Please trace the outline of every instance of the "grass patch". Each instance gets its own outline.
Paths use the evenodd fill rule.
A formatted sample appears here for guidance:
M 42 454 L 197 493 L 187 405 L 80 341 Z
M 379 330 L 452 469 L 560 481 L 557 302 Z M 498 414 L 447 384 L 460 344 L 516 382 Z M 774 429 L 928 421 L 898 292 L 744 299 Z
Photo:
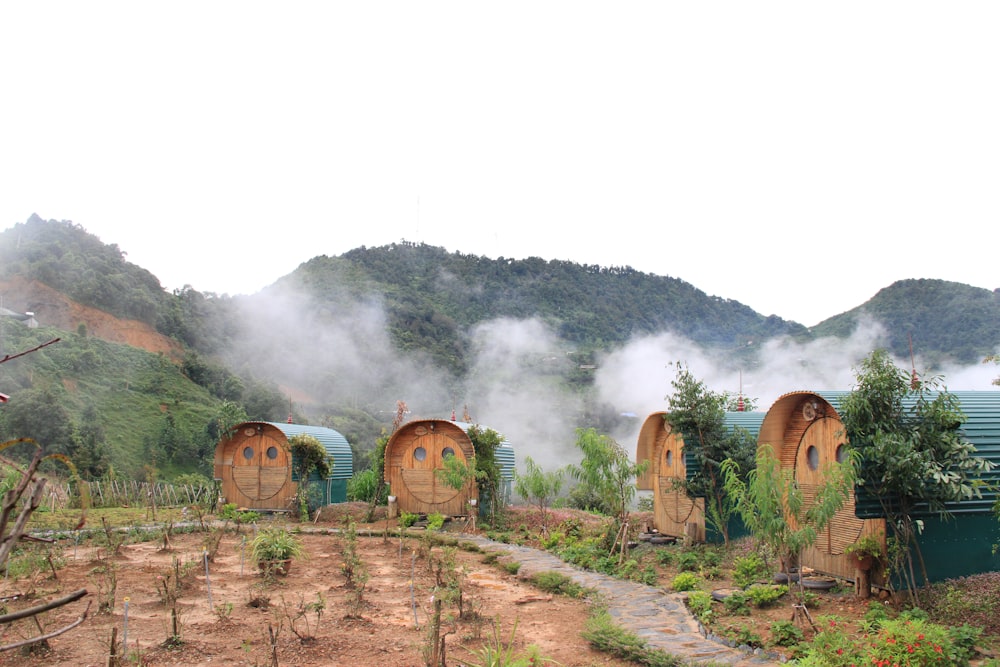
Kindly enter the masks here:
M 582 635 L 594 648 L 618 658 L 649 667 L 684 667 L 687 663 L 680 658 L 648 646 L 647 642 L 636 635 L 619 627 L 605 610 L 598 610 L 588 620 L 586 628 Z
M 536 587 L 546 592 L 563 595 L 573 598 L 581 598 L 586 596 L 590 592 L 586 588 L 575 582 L 568 576 L 555 571 L 544 571 L 532 575 L 529 580 Z

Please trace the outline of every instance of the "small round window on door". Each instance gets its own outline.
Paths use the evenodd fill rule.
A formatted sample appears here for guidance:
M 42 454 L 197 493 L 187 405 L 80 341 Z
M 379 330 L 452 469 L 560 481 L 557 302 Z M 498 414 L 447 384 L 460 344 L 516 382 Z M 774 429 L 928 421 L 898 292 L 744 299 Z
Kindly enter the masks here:
M 417 447 L 413 452 L 413 458 L 417 461 L 425 461 L 427 452 L 423 447 Z
M 818 469 L 819 465 L 819 450 L 814 446 L 809 446 L 806 453 L 807 457 L 807 464 L 810 470 L 814 471 Z
M 252 460 L 255 453 L 253 447 L 244 447 L 242 454 L 246 460 Z
M 445 447 L 442 451 L 442 459 L 456 456 L 455 455 L 455 450 L 450 447 Z
M 278 449 L 274 446 L 270 446 L 266 451 L 266 455 L 268 459 L 273 460 L 277 459 L 278 455 Z

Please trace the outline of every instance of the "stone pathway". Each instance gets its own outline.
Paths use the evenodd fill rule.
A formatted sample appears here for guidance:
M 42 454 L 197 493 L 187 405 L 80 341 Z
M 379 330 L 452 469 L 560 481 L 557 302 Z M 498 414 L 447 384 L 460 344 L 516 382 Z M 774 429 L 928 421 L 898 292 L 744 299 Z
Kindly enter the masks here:
M 522 566 L 517 575 L 528 577 L 542 571 L 556 571 L 569 577 L 581 586 L 598 591 L 607 605 L 610 616 L 623 627 L 645 640 L 649 646 L 685 659 L 692 663 L 711 663 L 741 667 L 757 667 L 779 665 L 778 661 L 763 655 L 754 655 L 742 649 L 734 648 L 705 636 L 702 632 L 699 624 L 688 611 L 681 595 L 636 582 L 625 581 L 606 575 L 580 569 L 547 552 L 532 548 L 496 542 L 483 537 L 463 534 L 459 540 L 473 542 L 482 548 L 505 551 Z

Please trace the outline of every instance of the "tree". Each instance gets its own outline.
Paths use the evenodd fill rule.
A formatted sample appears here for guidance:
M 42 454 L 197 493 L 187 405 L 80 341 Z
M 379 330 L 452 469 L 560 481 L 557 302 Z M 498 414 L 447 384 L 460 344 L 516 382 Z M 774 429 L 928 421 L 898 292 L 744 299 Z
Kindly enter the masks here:
M 576 445 L 583 451 L 583 458 L 580 464 L 566 467 L 570 475 L 587 486 L 608 509 L 613 519 L 613 531 L 609 531 L 606 542 L 611 552 L 620 541 L 623 545 L 628 541 L 623 539 L 628 528 L 629 508 L 636 492 L 635 478 L 646 470 L 649 462 L 633 463 L 630 456 L 614 439 L 591 428 L 586 429 L 580 428 L 577 432 Z
M 563 471 L 557 471 L 544 472 L 530 457 L 525 457 L 525 474 L 515 473 L 514 488 L 516 493 L 535 505 L 539 509 L 542 519 L 542 529 L 547 532 L 547 509 L 551 502 L 560 492 L 563 480 Z
M 298 479 L 298 500 L 301 520 L 308 520 L 308 497 L 309 477 L 314 471 L 322 480 L 330 477 L 332 461 L 326 450 L 316 437 L 306 434 L 297 434 L 288 439 L 292 456 L 293 467 Z
M 667 397 L 668 409 L 665 419 L 673 432 L 681 434 L 684 440 L 685 457 L 693 459 L 692 473 L 687 480 L 679 480 L 675 482 L 691 497 L 705 497 L 705 522 L 721 534 L 727 546 L 729 542 L 728 523 L 737 510 L 732 498 L 727 494 L 721 473 L 722 461 L 730 460 L 735 463 L 735 470 L 744 481 L 754 466 L 755 439 L 743 428 L 727 429 L 725 422 L 725 412 L 732 402 L 730 394 L 713 392 L 701 381 L 696 379 L 685 366 L 677 363 L 677 373 L 672 383 L 673 393 Z
M 30 438 L 41 445 L 47 453 L 68 453 L 72 447 L 75 428 L 72 418 L 62 402 L 50 388 L 28 389 L 14 394 L 5 410 L 6 424 L 6 433 L 14 438 Z
M 490 523 L 495 526 L 504 508 L 505 499 L 501 489 L 502 480 L 500 467 L 495 455 L 496 450 L 503 441 L 503 436 L 495 430 L 477 425 L 472 425 L 467 431 L 474 448 L 477 485 L 481 505 L 484 501 Z
M 979 474 L 993 469 L 992 463 L 975 455 L 975 447 L 961 436 L 960 429 L 966 418 L 956 397 L 943 388 L 941 377 L 924 378 L 896 366 L 886 350 L 878 349 L 862 361 L 856 372 L 856 385 L 841 403 L 840 414 L 850 446 L 860 454 L 859 488 L 862 492 L 876 499 L 888 524 L 900 544 L 902 575 L 909 585 L 913 602 L 917 603 L 913 556 L 918 558 L 925 583 L 929 581 L 916 538 L 923 526 L 917 515 L 929 512 L 946 519 L 950 516 L 948 503 L 981 497 Z
M 983 363 L 989 363 L 1000 364 L 1000 355 L 996 354 L 992 354 L 984 357 Z M 992 384 L 996 386 L 1000 386 L 1000 377 L 992 379 Z
M 833 463 L 823 470 L 824 483 L 816 489 L 814 498 L 808 502 L 795 480 L 793 470 L 782 467 L 770 444 L 765 443 L 758 446 L 754 468 L 744 479 L 735 460 L 727 459 L 721 467 L 725 488 L 748 529 L 781 559 L 783 571 L 795 564 L 801 551 L 814 543 L 818 535 L 848 499 L 855 476 L 855 464 L 852 458 L 842 463 Z

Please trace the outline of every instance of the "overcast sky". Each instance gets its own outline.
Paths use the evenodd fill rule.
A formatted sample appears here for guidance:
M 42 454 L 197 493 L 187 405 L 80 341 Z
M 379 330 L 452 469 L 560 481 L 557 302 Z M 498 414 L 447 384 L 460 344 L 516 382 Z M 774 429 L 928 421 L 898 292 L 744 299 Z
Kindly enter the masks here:
M 0 229 L 31 216 L 74 221 L 156 275 L 167 290 L 189 284 L 201 292 L 254 293 L 313 257 L 406 240 L 489 257 L 537 257 L 635 269 L 682 279 L 702 290 L 808 326 L 861 304 L 896 279 L 939 278 L 991 289 L 1000 286 L 996 265 L 1000 178 L 1000 4 L 993 2 L 369 2 L 199 2 L 7 2 L 0 9 Z

